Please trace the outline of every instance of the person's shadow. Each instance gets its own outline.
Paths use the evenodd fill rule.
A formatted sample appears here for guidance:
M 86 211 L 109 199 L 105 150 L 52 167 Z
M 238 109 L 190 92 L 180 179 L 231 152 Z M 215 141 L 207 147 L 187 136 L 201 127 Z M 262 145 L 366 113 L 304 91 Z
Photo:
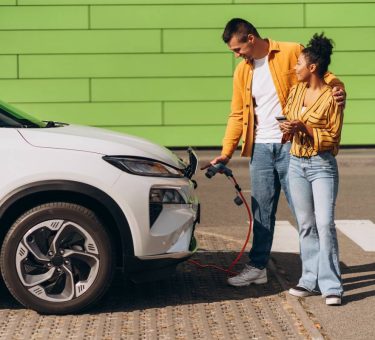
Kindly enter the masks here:
M 344 304 L 365 299 L 365 298 L 375 296 L 375 263 L 361 264 L 363 265 L 348 266 L 344 263 L 340 261 L 340 266 L 343 278 L 344 294 L 345 298 L 343 300 Z M 298 254 L 284 253 L 273 253 L 272 256 L 273 261 L 282 277 L 288 287 L 293 287 L 297 284 L 301 274 L 301 262 Z M 366 291 L 352 293 L 351 291 L 358 289 L 367 288 Z
M 279 276 L 285 283 L 284 288 L 274 275 L 272 270 L 268 270 L 268 284 L 254 285 L 237 288 L 228 286 L 227 281 L 228 274 L 211 268 L 200 268 L 189 262 L 185 262 L 179 265 L 175 275 L 160 281 L 149 281 L 136 284 L 118 274 L 105 296 L 100 300 L 98 304 L 85 312 L 96 314 L 112 312 L 130 312 L 143 309 L 190 304 L 207 303 L 231 300 L 242 300 L 250 298 L 259 298 L 278 294 L 287 288 L 295 286 L 301 274 L 301 265 L 299 255 L 288 253 L 272 253 L 272 260 L 276 267 Z M 342 269 L 345 294 L 344 304 L 359 300 L 375 295 L 375 263 L 348 267 L 341 262 Z M 211 263 L 227 268 L 236 256 L 236 252 L 217 251 L 200 251 L 195 254 L 193 259 L 205 264 Z M 0 309 L 9 309 L 18 310 L 24 308 L 10 294 L 4 284 L 0 280 Z M 240 271 L 248 260 L 245 254 L 234 270 Z M 349 294 L 351 290 L 358 289 L 368 287 L 374 288 L 360 293 Z
M 343 280 L 344 287 L 345 297 L 345 303 L 348 303 L 365 299 L 365 298 L 375 296 L 375 263 L 371 263 L 353 266 L 347 266 L 341 262 L 342 273 L 345 276 Z M 373 288 L 362 292 L 354 293 L 350 293 L 350 291 L 357 289 L 365 288 L 366 287 Z M 346 276 L 351 275 L 348 277 Z

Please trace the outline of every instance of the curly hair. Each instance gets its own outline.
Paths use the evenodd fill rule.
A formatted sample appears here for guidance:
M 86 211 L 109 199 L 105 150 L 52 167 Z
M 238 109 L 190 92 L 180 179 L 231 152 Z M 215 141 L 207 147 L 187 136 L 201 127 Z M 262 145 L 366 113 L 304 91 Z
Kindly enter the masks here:
M 306 48 L 303 49 L 302 52 L 306 58 L 309 64 L 317 64 L 317 70 L 318 76 L 323 77 L 327 71 L 331 60 L 331 56 L 334 42 L 330 39 L 324 36 L 324 33 L 318 34 L 316 33 L 309 42 Z

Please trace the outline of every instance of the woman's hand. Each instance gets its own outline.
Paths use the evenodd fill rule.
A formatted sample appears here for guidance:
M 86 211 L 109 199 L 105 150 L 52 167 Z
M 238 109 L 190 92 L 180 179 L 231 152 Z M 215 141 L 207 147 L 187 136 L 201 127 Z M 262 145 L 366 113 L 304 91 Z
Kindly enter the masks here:
M 294 133 L 297 132 L 301 132 L 305 133 L 307 132 L 305 124 L 299 120 L 294 120 L 290 122 L 292 130 Z
M 313 129 L 309 126 L 305 124 L 299 120 L 294 120 L 290 122 L 290 125 L 291 133 L 301 132 L 313 137 Z
M 290 121 L 285 121 L 279 124 L 280 130 L 284 133 L 293 133 L 293 128 Z
M 293 137 L 292 128 L 293 130 L 291 123 L 288 121 L 284 121 L 279 124 L 280 129 L 283 133 L 281 143 L 284 144 L 289 141 L 292 141 Z

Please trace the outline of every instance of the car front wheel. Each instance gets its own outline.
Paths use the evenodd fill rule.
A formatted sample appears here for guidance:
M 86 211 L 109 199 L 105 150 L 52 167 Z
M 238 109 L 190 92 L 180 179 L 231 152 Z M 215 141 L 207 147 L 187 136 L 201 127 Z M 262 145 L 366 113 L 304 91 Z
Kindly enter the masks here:
M 110 241 L 104 226 L 92 211 L 79 205 L 65 202 L 56 202 L 40 205 L 28 211 L 18 218 L 7 233 L 2 247 L 0 262 L 2 274 L 6 285 L 14 297 L 25 306 L 42 313 L 62 314 L 76 312 L 87 308 L 97 301 L 105 292 L 111 281 L 113 271 L 114 257 Z

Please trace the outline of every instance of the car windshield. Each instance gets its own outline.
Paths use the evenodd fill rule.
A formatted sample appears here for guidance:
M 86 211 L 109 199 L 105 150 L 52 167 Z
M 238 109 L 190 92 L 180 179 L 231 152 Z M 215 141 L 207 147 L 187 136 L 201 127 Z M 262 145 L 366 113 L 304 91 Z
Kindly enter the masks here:
M 48 123 L 41 121 L 34 117 L 11 105 L 0 100 L 0 127 L 10 128 L 14 127 L 15 128 L 39 128 L 46 127 Z

